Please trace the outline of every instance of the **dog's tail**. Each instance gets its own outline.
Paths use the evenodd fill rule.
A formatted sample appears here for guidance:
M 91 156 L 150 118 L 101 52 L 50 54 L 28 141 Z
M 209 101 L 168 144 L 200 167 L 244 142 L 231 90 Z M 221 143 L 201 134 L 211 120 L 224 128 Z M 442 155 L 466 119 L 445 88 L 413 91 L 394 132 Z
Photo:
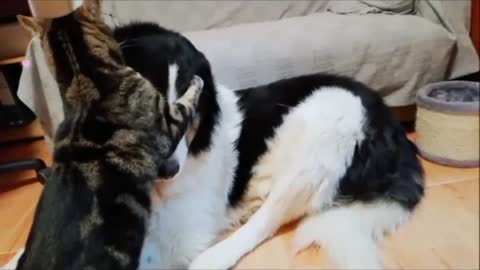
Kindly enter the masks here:
M 377 248 L 377 242 L 382 239 L 385 233 L 389 233 L 395 230 L 397 226 L 407 221 L 411 215 L 411 211 L 404 208 L 397 203 L 393 202 L 389 203 L 383 202 L 374 202 L 366 204 L 356 203 L 332 208 L 313 216 L 308 217 L 301 223 L 297 229 L 294 242 L 294 249 L 295 253 L 311 245 L 318 245 L 323 248 L 338 267 L 342 269 L 381 269 L 382 265 Z

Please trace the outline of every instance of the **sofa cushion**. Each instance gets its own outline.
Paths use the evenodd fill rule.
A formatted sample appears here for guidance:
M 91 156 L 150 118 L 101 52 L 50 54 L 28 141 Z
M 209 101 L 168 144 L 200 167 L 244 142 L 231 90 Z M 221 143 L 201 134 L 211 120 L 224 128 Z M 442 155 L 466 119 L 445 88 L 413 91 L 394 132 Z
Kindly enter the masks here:
M 361 2 L 366 4 L 369 6 L 377 8 L 383 11 L 391 12 L 397 14 L 406 14 L 413 13 L 414 11 L 415 0 L 390 0 L 386 1 L 382 0 L 360 0 Z
M 356 0 L 352 1 L 329 1 L 327 8 L 328 11 L 338 14 L 371 14 L 375 13 L 394 14 L 409 14 L 414 12 L 414 0 L 391 0 L 387 1 L 369 0 Z
M 211 63 L 217 80 L 234 89 L 246 88 L 288 77 L 319 72 L 327 72 L 351 76 L 377 89 L 389 104 L 399 106 L 415 103 L 415 90 L 427 83 L 444 79 L 449 67 L 455 40 L 445 29 L 420 17 L 408 15 L 340 15 L 325 13 L 317 15 L 287 19 L 271 22 L 238 25 L 227 28 L 185 33 L 198 49 L 204 52 Z

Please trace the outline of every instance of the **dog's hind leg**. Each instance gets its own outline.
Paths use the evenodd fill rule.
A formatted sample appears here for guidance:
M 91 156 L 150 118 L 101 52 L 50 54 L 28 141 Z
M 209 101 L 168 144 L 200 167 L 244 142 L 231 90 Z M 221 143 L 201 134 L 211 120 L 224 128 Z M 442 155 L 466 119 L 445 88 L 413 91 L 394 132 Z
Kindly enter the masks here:
M 189 267 L 191 269 L 227 269 L 232 267 L 245 255 L 251 251 L 262 242 L 269 238 L 285 223 L 303 216 L 307 210 L 308 201 L 312 198 L 312 193 L 320 188 L 331 191 L 328 181 L 323 182 L 298 175 L 295 177 L 285 177 L 276 180 L 271 192 L 266 199 L 264 203 L 252 217 L 248 220 L 249 221 L 226 239 L 208 249 L 196 258 Z

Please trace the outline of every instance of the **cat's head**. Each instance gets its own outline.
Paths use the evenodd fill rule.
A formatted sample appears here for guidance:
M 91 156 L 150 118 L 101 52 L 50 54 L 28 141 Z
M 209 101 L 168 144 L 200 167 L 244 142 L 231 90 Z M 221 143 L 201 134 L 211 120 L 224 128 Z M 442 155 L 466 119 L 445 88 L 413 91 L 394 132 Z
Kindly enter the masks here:
M 80 69 L 94 65 L 91 61 L 97 59 L 102 62 L 123 64 L 123 59 L 118 44 L 113 37 L 112 31 L 102 18 L 101 5 L 100 0 L 84 0 L 80 6 L 68 14 L 64 16 L 53 18 L 29 17 L 20 15 L 16 17 L 22 26 L 40 39 L 43 51 L 50 69 L 52 73 L 60 84 L 68 85 L 73 76 L 75 65 L 79 66 Z M 71 43 L 74 46 L 66 46 Z
M 123 97 L 120 87 L 122 80 L 125 76 L 121 74 L 114 78 L 113 74 L 118 72 L 126 67 L 118 44 L 114 38 L 112 29 L 103 21 L 100 0 L 84 0 L 80 6 L 70 13 L 60 17 L 51 18 L 29 17 L 19 15 L 18 19 L 21 25 L 32 33 L 34 37 L 39 39 L 49 68 L 57 83 L 62 101 L 65 115 L 71 114 L 70 112 L 80 108 L 84 109 L 86 104 L 91 104 L 108 101 L 113 94 Z M 132 113 L 125 109 L 120 112 L 126 114 Z
M 21 24 L 39 38 L 50 67 L 59 87 L 65 113 L 65 119 L 57 132 L 55 139 L 55 145 L 71 144 L 74 139 L 76 144 L 101 146 L 108 145 L 127 150 L 139 156 L 142 148 L 160 161 L 169 156 L 182 137 L 196 109 L 200 93 L 203 87 L 203 81 L 199 78 L 188 81 L 187 90 L 175 100 L 167 100 L 162 93 L 154 90 L 150 83 L 125 65 L 121 52 L 111 30 L 104 22 L 98 0 L 84 0 L 81 6 L 69 14 L 56 18 L 34 18 L 21 16 L 17 17 Z M 125 166 L 135 163 L 132 157 L 127 159 L 119 158 Z M 72 129 L 80 131 L 82 136 L 72 135 Z M 122 157 L 128 156 L 123 150 Z M 159 171 L 168 169 L 163 167 Z

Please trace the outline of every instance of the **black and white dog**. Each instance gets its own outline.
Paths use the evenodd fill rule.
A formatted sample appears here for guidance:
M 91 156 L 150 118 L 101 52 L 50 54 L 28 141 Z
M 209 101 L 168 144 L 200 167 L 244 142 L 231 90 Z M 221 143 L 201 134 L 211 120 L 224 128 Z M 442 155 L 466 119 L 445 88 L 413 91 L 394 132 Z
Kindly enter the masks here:
M 189 268 L 194 269 L 226 269 L 235 265 L 239 259 L 275 233 L 280 226 L 295 219 L 304 217 L 296 232 L 294 248 L 298 251 L 312 244 L 321 245 L 341 268 L 358 268 L 367 269 L 382 268 L 376 246 L 382 236 L 408 220 L 423 195 L 424 184 L 422 168 L 417 158 L 415 148 L 380 97 L 365 85 L 344 77 L 322 74 L 297 77 L 242 91 L 233 91 L 215 83 L 208 61 L 186 38 L 179 34 L 148 23 L 134 23 L 116 29 L 115 34 L 122 47 L 127 63 L 147 78 L 172 101 L 183 94 L 194 74 L 198 74 L 205 83 L 198 110 L 198 116 L 171 158 L 165 165 L 168 173 L 157 187 L 159 197 L 154 206 L 149 233 L 142 250 L 141 269 Z M 219 238 L 224 231 L 243 224 L 235 233 L 219 243 Z
M 415 147 L 409 142 L 403 129 L 377 94 L 364 85 L 344 77 L 322 74 L 304 76 L 283 80 L 255 88 L 233 91 L 215 83 L 208 61 L 184 36 L 149 23 L 133 23 L 115 29 L 115 38 L 119 41 L 127 64 L 147 78 L 171 101 L 183 95 L 195 73 L 203 79 L 204 86 L 196 118 L 171 157 L 160 169 L 163 178 L 157 184 L 157 192 L 152 211 L 151 222 L 141 255 L 140 269 L 226 269 L 235 265 L 239 259 L 275 233 L 280 226 L 293 220 L 303 218 L 296 230 L 294 249 L 298 251 L 312 244 L 321 245 L 341 268 L 381 269 L 376 244 L 385 233 L 391 232 L 399 225 L 407 221 L 423 196 L 423 172 L 416 155 Z M 223 241 L 218 241 L 224 232 L 242 224 L 239 229 Z
M 365 85 L 344 77 L 323 74 L 311 75 L 282 80 L 266 85 L 240 91 L 233 91 L 215 83 L 208 61 L 186 38 L 179 34 L 149 23 L 133 23 L 116 29 L 115 36 L 120 43 L 127 63 L 147 78 L 172 101 L 185 92 L 194 74 L 198 74 L 204 81 L 204 89 L 200 101 L 197 117 L 170 160 L 164 164 L 163 179 L 157 185 L 158 197 L 154 205 L 149 234 L 144 244 L 140 269 L 190 268 L 195 269 L 226 269 L 235 265 L 239 259 L 275 233 L 280 226 L 295 219 L 304 218 L 295 232 L 294 248 L 298 251 L 312 244 L 321 245 L 341 268 L 357 268 L 368 269 L 381 268 L 376 242 L 408 219 L 423 196 L 423 172 L 414 147 L 408 140 L 404 131 L 380 97 Z M 219 238 L 224 231 L 243 224 L 235 233 L 219 243 Z

